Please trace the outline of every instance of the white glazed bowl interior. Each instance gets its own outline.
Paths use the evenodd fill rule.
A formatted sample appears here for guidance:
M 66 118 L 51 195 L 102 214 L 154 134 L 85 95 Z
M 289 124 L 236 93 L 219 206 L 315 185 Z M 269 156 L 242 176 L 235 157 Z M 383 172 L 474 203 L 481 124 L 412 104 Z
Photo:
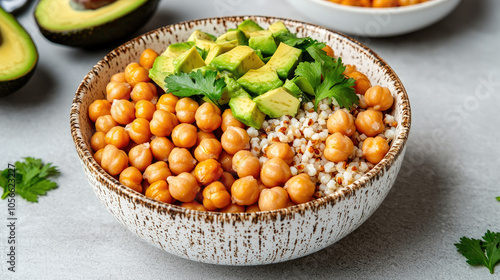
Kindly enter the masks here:
M 400 35 L 408 33 L 424 28 L 433 24 L 440 20 L 453 11 L 461 0 L 430 0 L 427 2 L 403 7 L 385 8 L 369 8 L 348 6 L 335 3 L 324 0 L 288 0 L 290 4 L 310 20 L 316 23 L 344 33 L 358 36 L 371 37 L 383 37 Z
M 168 252 L 187 259 L 208 263 L 232 265 L 254 265 L 280 262 L 311 254 L 334 243 L 354 230 L 372 214 L 382 202 L 394 183 L 403 160 L 406 142 L 410 127 L 410 109 L 408 97 L 400 80 L 389 66 L 368 48 L 345 36 L 312 24 L 280 18 L 252 16 L 247 18 L 242 16 L 194 20 L 160 28 L 129 41 L 106 55 L 86 76 L 78 89 L 73 102 L 70 119 L 72 136 L 85 173 L 91 186 L 99 199 L 112 215 L 127 228 L 148 242 Z M 93 125 L 87 115 L 89 105 L 95 100 L 105 98 L 105 88 L 112 74 L 123 71 L 128 63 L 138 61 L 141 52 L 149 47 L 161 53 L 169 44 L 187 40 L 190 34 L 197 29 L 219 35 L 229 28 L 235 28 L 239 22 L 250 18 L 265 28 L 275 21 L 282 20 L 292 32 L 296 32 L 300 37 L 307 36 L 327 43 L 347 64 L 354 64 L 369 77 L 372 83 L 388 87 L 395 97 L 395 117 L 398 122 L 397 134 L 389 152 L 383 160 L 358 181 L 332 195 L 285 209 L 252 213 L 229 214 L 188 210 L 177 206 L 155 201 L 124 186 L 102 169 L 93 158 L 90 147 Z

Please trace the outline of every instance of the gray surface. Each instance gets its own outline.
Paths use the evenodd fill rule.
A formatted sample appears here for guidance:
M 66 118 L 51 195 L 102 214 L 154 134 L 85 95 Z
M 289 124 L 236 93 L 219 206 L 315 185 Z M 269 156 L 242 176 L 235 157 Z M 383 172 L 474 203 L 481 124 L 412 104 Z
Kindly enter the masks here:
M 413 124 L 403 169 L 393 189 L 385 201 L 370 219 L 354 232 L 336 244 L 310 256 L 280 264 L 257 267 L 227 267 L 201 264 L 177 258 L 145 243 L 124 228 L 107 212 L 94 195 L 84 176 L 71 139 L 68 120 L 71 101 L 78 85 L 88 71 L 112 47 L 99 51 L 85 51 L 55 45 L 44 39 L 36 28 L 31 13 L 22 14 L 21 21 L 32 35 L 39 49 L 40 61 L 35 75 L 25 88 L 13 95 L 0 100 L 0 168 L 23 157 L 36 156 L 61 166 L 62 175 L 57 180 L 61 187 L 34 204 L 19 200 L 17 213 L 18 265 L 15 275 L 6 271 L 6 202 L 0 202 L 0 279 L 89 279 L 104 278 L 137 279 L 147 278 L 156 279 L 323 279 L 335 277 L 357 279 L 498 279 L 500 270 L 492 277 L 486 268 L 472 268 L 452 245 L 462 236 L 479 237 L 488 229 L 500 232 L 500 204 L 494 197 L 500 195 L 499 181 L 500 152 L 498 146 L 500 115 L 497 108 L 500 103 L 500 28 L 500 0 L 483 1 L 465 0 L 450 16 L 434 26 L 412 34 L 388 39 L 361 39 L 388 61 L 403 81 L 410 95 L 413 114 Z M 240 1 L 228 0 L 206 1 L 170 1 L 161 2 L 161 7 L 149 24 L 141 32 L 179 21 L 219 15 L 242 14 L 274 15 L 299 19 L 304 19 L 283 1 Z

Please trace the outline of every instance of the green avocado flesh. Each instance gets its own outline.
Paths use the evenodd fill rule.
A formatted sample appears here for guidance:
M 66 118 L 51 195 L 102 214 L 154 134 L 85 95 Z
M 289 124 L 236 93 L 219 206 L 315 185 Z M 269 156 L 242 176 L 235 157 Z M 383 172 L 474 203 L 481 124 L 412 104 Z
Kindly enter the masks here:
M 24 29 L 16 20 L 13 16 L 9 14 L 0 7 L 0 92 L 0 96 L 8 95 L 22 87 L 29 79 L 32 75 L 37 64 L 38 58 L 37 49 L 28 33 Z
M 159 0 L 130 0 L 116 1 L 110 4 L 94 10 L 77 10 L 72 7 L 69 0 L 40 0 L 35 10 L 35 19 L 40 30 L 45 37 L 53 42 L 65 45 L 81 47 L 97 46 L 101 44 L 116 41 L 114 40 L 128 36 L 137 30 L 149 20 L 155 11 L 158 4 Z
M 247 20 L 238 25 L 238 29 L 231 29 L 217 38 L 200 30 L 195 30 L 189 37 L 188 41 L 171 44 L 161 55 L 157 57 L 150 72 L 150 78 L 167 92 L 166 76 L 187 73 L 200 70 L 204 77 L 208 70 L 217 72 L 217 79 L 224 79 L 225 87 L 220 89 L 217 104 L 222 109 L 230 107 L 235 118 L 246 125 L 259 129 L 266 117 L 278 118 L 284 115 L 295 116 L 302 102 L 308 99 L 304 92 L 315 94 L 314 91 L 304 78 L 294 76 L 294 72 L 297 66 L 302 60 L 302 50 L 282 43 L 278 47 L 275 37 L 285 32 L 289 32 L 283 22 L 277 22 L 271 25 L 267 31 L 251 20 Z M 191 75 L 191 79 L 202 87 L 212 86 L 203 83 L 207 81 Z M 195 95 L 206 102 L 213 102 L 207 93 L 201 92 Z M 186 81 L 182 82 L 170 81 L 178 86 L 185 82 L 187 88 L 195 88 Z M 179 79 L 185 79 L 187 75 L 183 75 Z

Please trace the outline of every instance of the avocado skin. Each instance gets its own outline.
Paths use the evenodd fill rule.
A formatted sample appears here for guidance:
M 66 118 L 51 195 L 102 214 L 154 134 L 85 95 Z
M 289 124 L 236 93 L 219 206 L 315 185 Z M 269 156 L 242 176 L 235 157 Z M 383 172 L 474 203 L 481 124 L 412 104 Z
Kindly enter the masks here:
M 3 97 L 11 94 L 23 87 L 30 79 L 33 75 L 35 71 L 35 69 L 38 63 L 38 58 L 36 62 L 36 63 L 31 70 L 24 75 L 18 78 L 12 80 L 4 81 L 0 81 L 0 97 Z
M 55 43 L 75 47 L 86 48 L 108 43 L 127 36 L 138 30 L 141 27 L 149 20 L 156 10 L 159 0 L 150 0 L 128 14 L 105 24 L 89 28 L 64 31 L 53 31 L 43 28 L 39 23 L 35 15 L 36 22 L 43 36 Z

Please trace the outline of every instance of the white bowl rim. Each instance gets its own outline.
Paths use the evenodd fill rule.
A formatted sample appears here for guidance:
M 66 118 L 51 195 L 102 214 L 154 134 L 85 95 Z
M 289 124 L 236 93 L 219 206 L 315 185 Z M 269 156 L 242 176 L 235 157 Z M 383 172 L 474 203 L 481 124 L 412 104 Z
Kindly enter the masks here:
M 431 0 L 421 3 L 406 6 L 383 8 L 377 8 L 363 7 L 344 5 L 328 1 L 329 0 L 299 0 L 304 1 L 314 2 L 325 7 L 337 9 L 346 12 L 365 14 L 369 15 L 376 14 L 407 14 L 431 8 L 453 0 Z

